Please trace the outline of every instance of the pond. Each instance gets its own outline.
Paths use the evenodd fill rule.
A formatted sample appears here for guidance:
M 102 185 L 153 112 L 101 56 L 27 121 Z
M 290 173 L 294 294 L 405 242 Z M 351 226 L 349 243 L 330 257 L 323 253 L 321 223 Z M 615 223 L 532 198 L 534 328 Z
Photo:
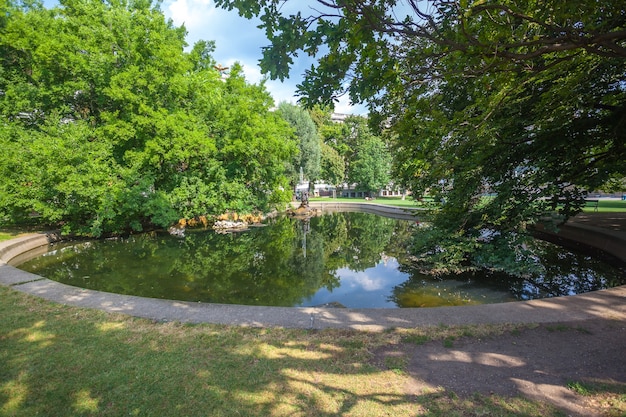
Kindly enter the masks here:
M 252 228 L 244 232 L 221 234 L 208 230 L 187 231 L 185 238 L 177 238 L 164 233 L 153 233 L 106 240 L 66 242 L 50 246 L 47 253 L 20 264 L 21 269 L 73 286 L 115 293 L 186 301 L 269 306 L 321 306 L 359 308 L 429 307 L 493 303 L 577 294 L 626 283 L 624 271 L 586 255 L 574 253 L 544 241 L 532 240 L 536 262 L 545 266 L 541 273 L 521 278 L 501 273 L 480 272 L 435 277 L 423 274 L 412 267 L 406 245 L 416 228 L 414 222 L 392 219 L 366 213 L 335 213 L 304 220 L 284 216 L 270 220 L 265 227 Z

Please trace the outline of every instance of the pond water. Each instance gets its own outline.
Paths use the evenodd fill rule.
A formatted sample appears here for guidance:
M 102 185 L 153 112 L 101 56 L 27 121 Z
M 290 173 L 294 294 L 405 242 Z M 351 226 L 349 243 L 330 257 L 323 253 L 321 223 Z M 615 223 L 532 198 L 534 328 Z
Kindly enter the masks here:
M 208 230 L 188 231 L 184 239 L 156 233 L 106 240 L 66 242 L 49 246 L 48 252 L 19 265 L 21 269 L 70 285 L 108 292 L 177 300 L 233 304 L 279 306 L 327 306 L 359 308 L 428 307 L 493 303 L 576 294 L 626 283 L 624 271 L 585 255 L 576 254 L 544 241 L 533 240 L 535 261 L 545 266 L 540 273 L 523 279 L 502 273 L 479 272 L 437 277 L 422 274 L 411 266 L 405 245 L 416 228 L 412 222 L 392 219 L 365 213 L 334 213 L 306 220 L 284 217 L 273 218 L 266 226 L 229 234 L 219 234 Z

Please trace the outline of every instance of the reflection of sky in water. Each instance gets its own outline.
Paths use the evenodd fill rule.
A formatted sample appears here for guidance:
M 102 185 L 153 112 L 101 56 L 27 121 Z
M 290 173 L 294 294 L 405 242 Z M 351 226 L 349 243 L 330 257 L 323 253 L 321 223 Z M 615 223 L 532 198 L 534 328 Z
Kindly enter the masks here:
M 438 276 L 425 275 L 411 268 L 411 262 L 402 260 L 406 249 L 399 243 L 410 238 L 407 224 L 360 213 L 345 213 L 326 217 L 312 218 L 307 241 L 310 248 L 307 259 L 302 259 L 302 223 L 296 219 L 279 218 L 272 224 L 240 234 L 222 235 L 204 231 L 190 232 L 184 240 L 164 235 L 139 235 L 124 239 L 64 243 L 50 248 L 49 256 L 40 256 L 29 261 L 25 255 L 19 268 L 71 285 L 103 291 L 157 298 L 233 304 L 300 306 L 342 305 L 351 308 L 427 307 L 505 302 L 580 293 L 623 284 L 626 275 L 620 270 L 583 255 L 576 255 L 543 241 L 533 241 L 534 252 L 530 253 L 531 268 L 539 263 L 541 267 L 524 272 L 525 280 L 493 270 L 486 270 Z M 388 242 L 380 236 L 395 236 L 396 231 L 403 232 L 397 242 Z M 380 254 L 385 252 L 397 254 L 401 264 L 395 258 Z M 363 271 L 355 271 L 360 265 L 375 265 Z M 323 285 L 339 285 L 329 292 Z M 513 265 L 520 270 L 524 262 Z M 330 258 L 330 266 L 323 265 Z
M 340 278 L 340 286 L 330 291 L 325 288 L 320 289 L 314 296 L 303 302 L 300 306 L 315 306 L 330 303 L 339 303 L 348 308 L 367 308 L 396 307 L 395 303 L 388 300 L 393 288 L 409 279 L 409 275 L 398 270 L 399 265 L 395 258 L 387 258 L 386 261 L 380 261 L 374 268 L 369 268 L 364 271 L 356 271 L 346 268 L 340 268 L 335 272 Z

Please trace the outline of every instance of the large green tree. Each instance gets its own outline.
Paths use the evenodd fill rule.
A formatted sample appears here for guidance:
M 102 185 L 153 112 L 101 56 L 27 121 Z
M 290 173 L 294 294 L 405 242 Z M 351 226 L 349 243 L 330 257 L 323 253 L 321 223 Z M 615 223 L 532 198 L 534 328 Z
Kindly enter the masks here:
M 339 186 L 345 182 L 345 161 L 337 151 L 331 146 L 325 143 L 322 143 L 321 148 L 321 178 L 330 184 L 335 186 Z
M 151 1 L 96 1 L 62 0 L 57 8 L 46 9 L 39 3 L 1 2 L 0 10 L 0 145 L 4 153 L 0 166 L 0 221 L 15 222 L 27 219 L 62 226 L 64 231 L 96 235 L 158 226 L 165 227 L 181 218 L 218 214 L 226 210 L 248 211 L 263 210 L 288 199 L 288 184 L 285 166 L 297 151 L 287 123 L 270 110 L 275 104 L 263 85 L 252 85 L 245 81 L 240 66 L 235 66 L 226 80 L 222 79 L 212 60 L 213 43 L 200 41 L 189 52 L 185 52 L 185 28 L 175 27 Z
M 350 182 L 355 184 L 357 188 L 365 191 L 369 193 L 377 193 L 382 189 L 387 187 L 390 183 L 390 179 L 391 157 L 385 143 L 378 137 L 372 136 L 360 143 L 355 152 L 355 159 L 350 168 L 349 177 Z
M 442 0 L 398 2 L 394 0 L 354 1 L 316 1 L 316 6 L 287 15 L 281 1 L 267 0 L 262 2 L 219 0 L 220 5 L 260 15 L 270 43 L 264 51 L 262 66 L 271 77 L 285 77 L 294 57 L 301 52 L 316 57 L 316 63 L 306 73 L 300 91 L 306 104 L 328 103 L 347 92 L 353 101 L 370 103 L 370 120 L 394 139 L 395 172 L 416 195 L 428 191 L 445 202 L 437 218 L 439 225 L 467 241 L 468 248 L 487 241 L 482 231 L 486 228 L 508 231 L 519 230 L 551 210 L 560 210 L 566 217 L 574 214 L 581 208 L 586 190 L 593 189 L 626 171 L 626 10 L 622 0 L 594 1 Z M 485 193 L 496 197 L 484 199 Z
M 346 146 L 343 142 L 342 138 L 347 137 L 348 128 L 342 123 L 337 123 L 332 121 L 332 109 L 327 106 L 320 106 L 318 105 L 308 110 L 315 125 L 321 142 L 321 150 L 320 173 L 321 179 L 335 186 L 340 186 L 345 182 L 346 176 L 346 161 L 345 157 Z

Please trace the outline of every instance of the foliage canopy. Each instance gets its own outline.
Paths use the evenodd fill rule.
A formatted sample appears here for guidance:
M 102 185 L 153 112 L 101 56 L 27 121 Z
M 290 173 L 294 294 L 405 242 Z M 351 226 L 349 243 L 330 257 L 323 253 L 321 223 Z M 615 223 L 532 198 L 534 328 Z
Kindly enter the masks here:
M 329 103 L 347 92 L 353 102 L 369 102 L 371 124 L 387 133 L 393 142 L 394 166 L 398 178 L 419 197 L 426 192 L 445 203 L 435 220 L 439 226 L 465 240 L 468 247 L 479 246 L 484 228 L 513 232 L 557 209 L 569 217 L 580 210 L 586 190 L 598 189 L 611 178 L 622 178 L 626 172 L 626 9 L 622 0 L 595 1 L 447 0 L 415 1 L 411 0 L 335 1 L 318 0 L 313 7 L 301 6 L 291 14 L 296 2 L 270 1 L 217 0 L 223 8 L 238 8 L 241 13 L 260 15 L 270 43 L 264 51 L 262 67 L 272 78 L 285 78 L 293 59 L 301 53 L 316 57 L 316 62 L 306 73 L 300 91 L 306 104 Z
M 30 218 L 46 224 L 62 224 L 65 232 L 98 235 L 168 225 L 179 219 L 220 213 L 229 210 L 243 211 L 264 210 L 289 199 L 285 164 L 295 156 L 296 145 L 291 136 L 289 126 L 278 114 L 270 111 L 274 103 L 263 85 L 252 85 L 245 81 L 240 65 L 234 65 L 228 76 L 221 76 L 212 58 L 213 42 L 199 41 L 189 52 L 185 52 L 185 28 L 174 26 L 151 1 L 94 1 L 62 0 L 58 7 L 47 9 L 37 2 L 2 2 L 0 6 L 0 145 L 4 154 L 0 164 L 0 221 L 21 222 Z

